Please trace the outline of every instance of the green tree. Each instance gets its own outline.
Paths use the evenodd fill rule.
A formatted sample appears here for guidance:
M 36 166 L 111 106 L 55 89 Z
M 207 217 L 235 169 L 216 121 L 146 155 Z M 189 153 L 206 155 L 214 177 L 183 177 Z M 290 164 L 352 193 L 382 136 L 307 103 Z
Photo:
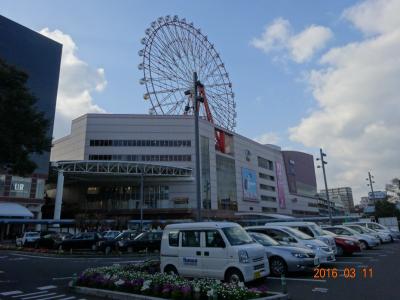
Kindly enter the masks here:
M 45 117 L 43 113 L 37 111 L 35 105 L 37 101 L 36 97 L 31 93 L 26 85 L 28 80 L 28 75 L 12 66 L 0 59 L 0 172 L 6 171 L 23 176 L 32 173 L 37 166 L 30 158 L 30 154 L 42 154 L 43 152 L 50 151 L 51 145 L 51 139 L 48 135 L 50 123 Z
M 387 201 L 378 201 L 375 205 L 375 216 L 376 218 L 385 217 L 400 217 L 400 211 L 397 209 L 395 204 Z

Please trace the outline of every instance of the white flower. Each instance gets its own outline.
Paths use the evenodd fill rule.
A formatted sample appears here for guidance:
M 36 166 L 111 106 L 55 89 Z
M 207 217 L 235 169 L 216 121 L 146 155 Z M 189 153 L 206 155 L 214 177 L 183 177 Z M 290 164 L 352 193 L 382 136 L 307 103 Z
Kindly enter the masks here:
M 199 293 L 200 291 L 200 287 L 196 285 L 194 288 L 194 292 Z
M 213 289 L 209 289 L 211 290 L 207 291 L 207 295 L 208 297 L 212 297 L 214 294 L 214 290 Z
M 146 280 L 145 282 L 144 280 L 141 290 L 144 291 L 150 288 L 150 285 L 152 281 L 150 280 Z
M 120 279 L 117 281 L 113 283 L 117 286 L 123 285 L 125 282 L 124 280 Z

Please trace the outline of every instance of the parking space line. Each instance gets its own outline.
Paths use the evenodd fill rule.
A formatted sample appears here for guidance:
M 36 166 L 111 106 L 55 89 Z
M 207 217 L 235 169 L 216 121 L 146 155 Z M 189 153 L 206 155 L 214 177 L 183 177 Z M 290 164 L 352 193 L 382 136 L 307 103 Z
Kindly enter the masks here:
M 36 292 L 20 295 L 12 296 L 12 298 L 19 298 L 29 296 L 41 294 L 47 293 L 47 291 L 39 291 L 41 292 Z
M 314 288 L 313 287 L 312 292 L 316 292 L 327 293 L 328 291 L 328 289 L 326 288 Z
M 357 256 L 356 259 L 369 259 L 372 257 L 362 256 Z M 343 260 L 346 259 L 355 259 L 355 257 L 341 257 L 337 259 Z
M 39 300 L 45 300 L 54 299 L 61 298 L 67 296 L 64 294 L 60 295 L 58 295 L 50 297 L 42 298 Z
M 36 288 L 39 290 L 47 290 L 57 288 L 57 286 L 53 285 L 50 285 L 46 286 Z
M 9 296 L 18 294 L 22 294 L 24 292 L 17 290 L 13 291 L 5 292 L 0 293 L 1 296 Z
M 57 294 L 55 291 L 54 293 L 50 293 L 38 295 L 31 296 L 27 297 L 21 298 L 22 300 L 33 299 L 45 296 L 47 297 L 48 296 L 57 295 Z M 42 297 L 41 299 L 43 299 Z
M 287 277 L 285 277 L 285 280 L 288 281 L 296 281 L 313 282 L 322 283 L 326 283 L 326 280 L 314 279 L 297 278 Z M 277 280 L 281 280 L 281 278 L 269 277 L 268 278 L 268 279 Z
M 71 297 L 70 297 L 59 299 L 60 300 L 71 300 L 76 298 L 77 297 L 73 296 Z
M 363 262 L 357 261 L 336 261 L 334 262 L 329 263 L 331 264 L 363 264 Z

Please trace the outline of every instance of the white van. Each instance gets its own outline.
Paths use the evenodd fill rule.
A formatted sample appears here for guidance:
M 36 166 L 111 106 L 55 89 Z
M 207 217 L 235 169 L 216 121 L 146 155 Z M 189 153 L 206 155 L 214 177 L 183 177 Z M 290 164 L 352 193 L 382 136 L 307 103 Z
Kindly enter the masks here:
M 336 255 L 337 251 L 335 240 L 333 237 L 325 233 L 322 228 L 315 223 L 313 222 L 294 221 L 290 221 L 288 222 L 275 222 L 267 223 L 267 225 L 277 225 L 286 226 L 297 229 L 302 232 L 323 242 L 329 246 Z
M 195 277 L 214 278 L 233 283 L 241 281 L 248 282 L 269 275 L 269 264 L 264 247 L 254 241 L 242 227 L 236 223 L 224 222 L 199 222 L 197 223 L 182 223 L 169 225 L 165 227 L 162 239 L 160 255 L 161 259 L 161 271 L 167 273 L 174 273 L 186 277 Z

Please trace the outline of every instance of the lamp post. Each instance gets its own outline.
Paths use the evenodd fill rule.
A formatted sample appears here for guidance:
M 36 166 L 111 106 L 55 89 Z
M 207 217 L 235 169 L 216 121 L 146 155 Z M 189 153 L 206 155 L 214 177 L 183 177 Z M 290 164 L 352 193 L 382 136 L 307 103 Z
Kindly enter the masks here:
M 193 104 L 195 128 L 195 155 L 196 163 L 195 161 L 196 169 L 196 194 L 197 210 L 196 219 L 198 222 L 201 221 L 201 197 L 200 168 L 200 162 L 199 139 L 199 105 L 198 90 L 198 86 L 200 83 L 198 80 L 197 74 L 195 71 L 193 74 L 193 81 L 194 85 L 193 94 Z
M 325 166 L 327 163 L 324 159 L 325 156 L 326 158 L 326 153 L 323 152 L 322 148 L 320 148 L 320 158 L 315 159 L 318 161 L 321 161 L 321 166 L 318 165 L 317 168 L 319 168 L 322 166 L 323 173 L 324 179 L 325 188 L 326 198 L 328 202 L 328 207 L 329 219 L 330 225 L 333 225 L 332 218 L 331 206 L 330 202 L 328 189 L 326 176 L 325 167 Z

